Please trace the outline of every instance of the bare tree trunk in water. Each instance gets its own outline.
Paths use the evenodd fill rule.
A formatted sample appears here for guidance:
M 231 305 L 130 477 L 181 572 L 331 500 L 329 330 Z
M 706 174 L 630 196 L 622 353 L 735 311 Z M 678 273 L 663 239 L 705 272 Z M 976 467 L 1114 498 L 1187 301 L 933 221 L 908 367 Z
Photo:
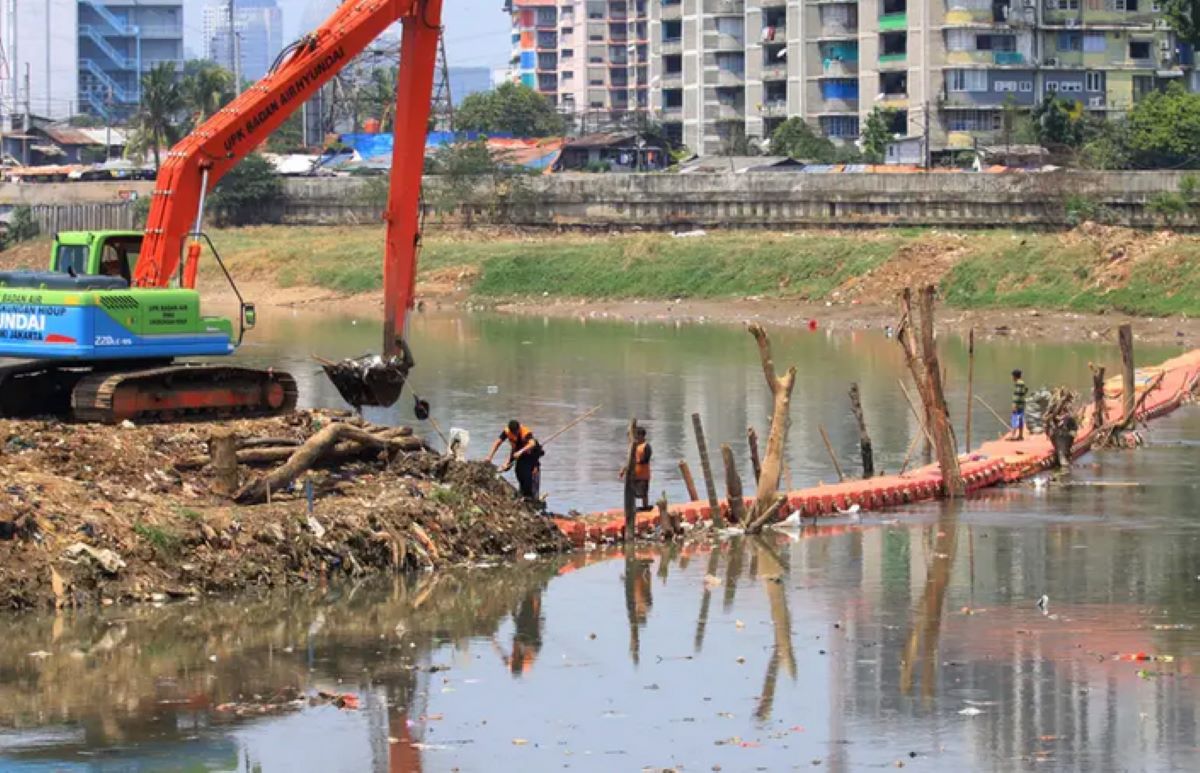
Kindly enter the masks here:
M 767 522 L 777 514 L 781 506 L 779 501 L 778 492 L 788 431 L 790 427 L 790 398 L 795 381 L 796 367 L 790 367 L 781 378 L 777 376 L 768 336 L 760 325 L 754 324 L 749 327 L 749 331 L 756 341 L 765 378 L 773 396 L 773 410 L 765 456 L 762 461 L 762 473 L 758 481 L 756 500 L 747 522 L 747 533 L 758 533 Z

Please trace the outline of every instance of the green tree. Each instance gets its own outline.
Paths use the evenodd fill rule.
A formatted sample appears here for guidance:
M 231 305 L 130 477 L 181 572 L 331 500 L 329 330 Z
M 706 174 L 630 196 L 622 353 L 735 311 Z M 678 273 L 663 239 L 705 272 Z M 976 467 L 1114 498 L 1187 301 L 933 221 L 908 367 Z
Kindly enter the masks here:
M 395 119 L 398 67 L 375 68 L 370 71 L 365 80 L 355 91 L 355 97 L 358 102 L 357 111 L 360 115 L 380 120 L 380 132 L 392 132 Z
M 434 154 L 428 165 L 428 173 L 437 176 L 437 183 L 431 187 L 431 204 L 435 210 L 443 213 L 460 212 L 467 227 L 473 226 L 475 211 L 486 211 L 493 222 L 509 222 L 516 207 L 527 201 L 531 193 L 528 183 L 530 172 L 521 165 L 512 163 L 505 155 L 491 151 L 484 139 L 441 146 Z
M 1188 93 L 1180 84 L 1174 84 L 1164 92 L 1151 92 L 1138 102 L 1128 116 L 1128 146 L 1133 165 L 1142 168 L 1183 167 L 1200 168 L 1200 94 Z
M 191 114 L 193 128 L 198 126 L 214 114 L 234 97 L 234 78 L 232 73 L 213 62 L 205 60 L 192 60 L 185 63 L 180 89 L 186 110 Z
M 5 237 L 3 246 L 7 246 L 35 238 L 40 234 L 40 227 L 35 219 L 29 206 L 18 206 L 13 209 Z
M 554 109 L 553 105 L 544 97 L 525 85 L 504 82 L 494 90 L 468 95 L 455 113 L 456 128 L 467 131 L 476 131 L 484 133 L 509 133 L 518 137 L 539 137 L 562 135 L 565 131 L 564 119 Z
M 1080 166 L 1091 169 L 1104 170 L 1116 170 L 1128 168 L 1130 161 L 1128 142 L 1128 126 L 1125 120 L 1109 120 L 1097 119 L 1088 121 L 1085 126 L 1085 139 L 1079 151 L 1078 158 Z
M 771 135 L 771 153 L 786 155 L 796 159 L 800 159 L 822 163 L 832 163 L 837 156 L 837 148 L 831 140 L 816 133 L 804 119 L 797 117 L 792 117 L 780 124 Z
M 139 136 L 134 146 L 153 151 L 156 171 L 160 166 L 161 162 L 160 154 L 162 145 L 174 143 L 178 136 L 177 127 L 180 114 L 184 108 L 184 102 L 173 62 L 164 62 L 157 65 L 141 77 L 141 99 L 133 124 Z
M 238 226 L 270 222 L 274 219 L 283 195 L 282 184 L 271 163 L 259 154 L 255 153 L 246 157 L 223 177 L 209 198 L 209 206 L 217 224 L 221 226 Z
M 286 119 L 284 123 L 269 136 L 265 144 L 265 151 L 276 153 L 303 152 L 309 150 L 305 146 L 301 111 L 296 111 Z
M 1074 103 L 1050 95 L 1033 108 L 1032 116 L 1039 144 L 1052 149 L 1077 148 L 1083 143 L 1085 135 L 1085 127 L 1081 117 L 1083 112 L 1076 108 Z
M 875 107 L 868 116 L 862 131 L 860 140 L 863 157 L 868 163 L 877 164 L 882 163 L 886 154 L 888 144 L 893 140 L 892 124 L 896 113 L 893 109 Z
M 1168 22 L 1175 30 L 1182 41 L 1196 47 L 1200 47 L 1200 0 L 1165 0 L 1162 4 L 1162 10 Z

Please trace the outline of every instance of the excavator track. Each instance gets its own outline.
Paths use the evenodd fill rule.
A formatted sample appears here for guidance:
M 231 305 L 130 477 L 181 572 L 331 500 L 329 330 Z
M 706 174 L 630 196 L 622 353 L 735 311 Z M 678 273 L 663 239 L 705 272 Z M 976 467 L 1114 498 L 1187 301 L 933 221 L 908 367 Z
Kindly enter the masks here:
M 286 372 L 204 364 L 178 364 L 140 370 L 91 372 L 78 380 L 71 395 L 71 415 L 77 421 L 115 423 L 127 420 L 137 422 L 190 421 L 277 415 L 290 412 L 295 408 L 298 392 L 294 378 Z

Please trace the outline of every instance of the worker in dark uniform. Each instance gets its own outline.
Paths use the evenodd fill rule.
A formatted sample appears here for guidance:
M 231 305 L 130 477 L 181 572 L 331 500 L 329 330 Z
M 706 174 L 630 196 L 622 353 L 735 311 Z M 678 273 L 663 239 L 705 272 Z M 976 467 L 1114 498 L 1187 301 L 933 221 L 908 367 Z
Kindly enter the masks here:
M 640 510 L 651 510 L 648 498 L 651 475 L 650 465 L 652 450 L 646 439 L 647 435 L 645 428 L 637 427 L 635 435 L 636 443 L 634 454 L 633 488 L 635 496 L 641 499 L 641 505 Z M 618 476 L 623 480 L 629 470 L 623 466 Z
M 491 462 L 501 445 L 507 441 L 510 445 L 510 453 L 508 461 L 500 471 L 506 471 L 515 465 L 518 483 L 521 496 L 536 503 L 539 499 L 540 479 L 540 460 L 544 453 L 540 444 L 534 437 L 532 431 L 515 419 L 510 421 L 494 443 L 487 457 L 487 462 Z
M 1010 438 L 1017 441 L 1023 440 L 1025 425 L 1025 414 L 1028 389 L 1022 377 L 1022 370 L 1014 369 L 1011 374 L 1013 385 L 1011 424 L 1012 434 Z

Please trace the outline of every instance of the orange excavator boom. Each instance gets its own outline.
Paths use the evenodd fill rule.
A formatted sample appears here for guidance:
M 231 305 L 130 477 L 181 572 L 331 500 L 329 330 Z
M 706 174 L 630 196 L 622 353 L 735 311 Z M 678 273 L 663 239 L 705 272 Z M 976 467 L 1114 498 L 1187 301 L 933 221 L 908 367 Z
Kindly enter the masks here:
M 412 305 L 419 238 L 419 195 L 441 20 L 442 0 L 346 0 L 318 29 L 301 39 L 283 56 L 280 64 L 172 148 L 159 171 L 133 284 L 142 287 L 167 287 L 182 266 L 181 286 L 194 288 L 200 243 L 185 244 L 189 235 L 200 231 L 205 198 L 227 172 L 285 122 L 310 97 L 397 20 L 402 24 L 393 156 L 386 220 L 387 230 L 384 264 L 385 315 L 384 356 L 400 353 L 407 311 Z

